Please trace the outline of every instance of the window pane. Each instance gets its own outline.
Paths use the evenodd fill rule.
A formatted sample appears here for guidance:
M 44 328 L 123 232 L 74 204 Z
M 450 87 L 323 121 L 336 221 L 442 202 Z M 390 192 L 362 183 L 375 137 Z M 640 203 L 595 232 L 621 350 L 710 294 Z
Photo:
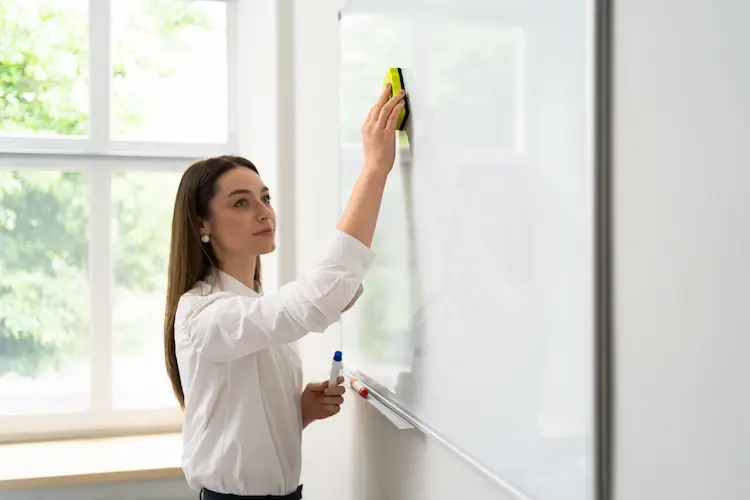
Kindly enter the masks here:
M 26 136 L 80 136 L 88 134 L 89 62 L 88 17 L 88 0 L 1 0 L 0 5 L 0 134 Z
M 227 74 L 226 5 L 222 2 L 208 1 L 160 0 L 112 0 L 112 130 L 114 139 L 151 141 L 223 143 L 227 140 Z
M 88 244 L 88 180 L 84 174 L 46 171 L 36 172 L 20 172 L 0 171 L 0 313 L 0 415 L 81 411 L 90 408 L 90 396 Z
M 166 272 L 168 263 L 172 213 L 175 194 L 181 176 L 181 172 L 129 172 L 113 174 L 112 188 L 113 204 L 113 245 L 115 269 L 114 309 L 113 313 L 114 331 L 114 404 L 116 408 L 152 408 L 177 406 L 165 371 L 162 334 L 166 289 Z

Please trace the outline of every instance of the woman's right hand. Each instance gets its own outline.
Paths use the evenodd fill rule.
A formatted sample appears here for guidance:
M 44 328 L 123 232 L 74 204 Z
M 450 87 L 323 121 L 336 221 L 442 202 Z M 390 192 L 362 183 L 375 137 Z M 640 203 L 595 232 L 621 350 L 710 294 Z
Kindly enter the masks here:
M 374 107 L 370 111 L 362 128 L 365 163 L 364 168 L 353 188 L 349 200 L 339 221 L 337 228 L 355 238 L 366 246 L 371 247 L 388 174 L 392 170 L 395 158 L 396 130 L 398 115 L 404 107 L 405 92 L 400 93 L 389 99 L 391 91 L 389 84 L 383 91 Z
M 376 103 L 370 110 L 362 128 L 363 143 L 365 158 L 365 168 L 373 169 L 388 174 L 391 170 L 395 161 L 396 127 L 399 114 L 404 108 L 405 91 L 403 90 L 389 99 L 391 91 L 391 85 L 387 84 Z

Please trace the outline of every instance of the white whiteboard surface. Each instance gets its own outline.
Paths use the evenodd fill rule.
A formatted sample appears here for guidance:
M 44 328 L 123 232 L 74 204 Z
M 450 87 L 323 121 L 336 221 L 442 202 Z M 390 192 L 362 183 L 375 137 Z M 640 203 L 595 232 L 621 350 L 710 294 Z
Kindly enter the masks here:
M 593 16 L 590 0 L 577 0 L 349 1 L 341 14 L 341 196 L 344 204 L 362 165 L 360 126 L 380 90 L 388 67 L 402 67 L 412 115 L 387 187 L 373 249 L 378 256 L 365 281 L 365 295 L 343 320 L 342 339 L 345 365 L 383 393 L 389 401 L 480 465 L 517 497 L 544 500 L 592 500 L 594 496 L 595 221 Z

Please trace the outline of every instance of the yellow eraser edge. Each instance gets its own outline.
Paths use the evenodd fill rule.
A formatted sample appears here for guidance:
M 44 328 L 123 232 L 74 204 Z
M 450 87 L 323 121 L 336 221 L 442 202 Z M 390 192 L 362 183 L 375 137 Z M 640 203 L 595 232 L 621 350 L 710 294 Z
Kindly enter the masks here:
M 393 67 L 388 69 L 385 80 L 383 84 L 384 88 L 389 82 L 391 85 L 391 96 L 399 92 L 403 89 L 399 68 L 397 67 Z M 396 128 L 398 130 L 402 130 L 407 113 L 406 107 L 400 112 Z

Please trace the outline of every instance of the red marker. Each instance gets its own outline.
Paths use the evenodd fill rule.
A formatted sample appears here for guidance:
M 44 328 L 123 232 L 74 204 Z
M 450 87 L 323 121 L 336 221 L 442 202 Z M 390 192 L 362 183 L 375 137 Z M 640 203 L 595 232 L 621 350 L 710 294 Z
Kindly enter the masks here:
M 362 384 L 354 378 L 350 378 L 350 387 L 358 393 L 361 397 L 366 398 L 368 397 L 369 393 L 368 389 Z

